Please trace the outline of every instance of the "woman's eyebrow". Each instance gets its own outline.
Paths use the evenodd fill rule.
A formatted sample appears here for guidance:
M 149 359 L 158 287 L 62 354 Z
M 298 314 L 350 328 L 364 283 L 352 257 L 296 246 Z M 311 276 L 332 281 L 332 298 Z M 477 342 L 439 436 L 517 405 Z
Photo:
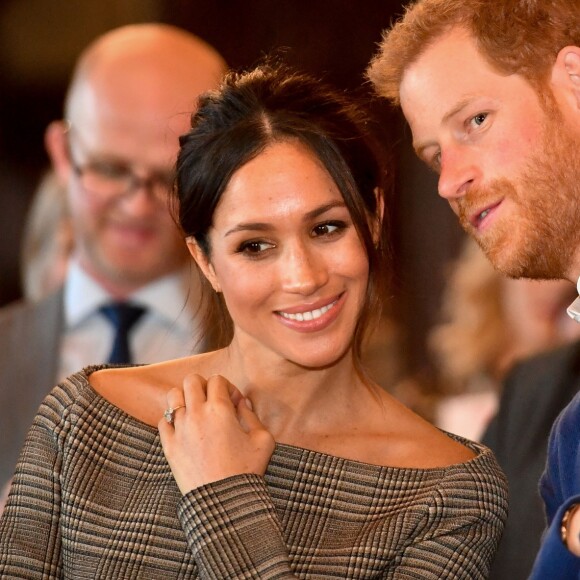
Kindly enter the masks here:
M 244 222 L 237 225 L 226 232 L 224 236 L 225 237 L 240 231 L 268 231 L 274 228 L 271 224 L 264 222 Z M 323 205 L 312 210 L 306 213 L 303 220 L 306 222 L 316 218 L 330 210 L 336 207 L 345 207 L 346 204 L 342 200 L 338 201 L 338 200 Z
M 229 230 L 225 233 L 224 238 L 234 233 L 241 231 L 249 231 L 247 230 L 256 231 L 267 231 L 272 229 L 273 227 L 272 225 L 264 222 L 245 222 L 237 225 L 233 228 Z

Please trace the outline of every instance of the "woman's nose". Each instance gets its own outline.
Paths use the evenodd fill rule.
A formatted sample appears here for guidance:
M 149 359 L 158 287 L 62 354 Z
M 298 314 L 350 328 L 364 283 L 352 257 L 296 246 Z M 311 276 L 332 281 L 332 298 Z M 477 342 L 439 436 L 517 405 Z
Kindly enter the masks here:
M 328 279 L 327 270 L 323 256 L 318 253 L 315 249 L 306 247 L 302 243 L 296 247 L 289 248 L 284 257 L 281 264 L 281 275 L 283 288 L 287 291 L 307 295 L 311 294 L 326 283 Z

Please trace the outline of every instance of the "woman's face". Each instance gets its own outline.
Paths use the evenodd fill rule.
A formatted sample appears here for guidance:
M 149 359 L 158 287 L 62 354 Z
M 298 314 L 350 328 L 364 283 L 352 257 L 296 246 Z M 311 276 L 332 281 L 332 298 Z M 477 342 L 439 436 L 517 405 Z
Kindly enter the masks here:
M 192 242 L 190 248 L 215 289 L 222 292 L 234 324 L 234 339 L 243 349 L 258 349 L 258 355 L 280 357 L 306 367 L 323 367 L 335 362 L 349 349 L 365 294 L 368 280 L 368 258 L 338 188 L 320 161 L 304 146 L 296 142 L 281 142 L 272 145 L 234 173 L 216 209 L 209 235 L 211 254 L 208 261 Z

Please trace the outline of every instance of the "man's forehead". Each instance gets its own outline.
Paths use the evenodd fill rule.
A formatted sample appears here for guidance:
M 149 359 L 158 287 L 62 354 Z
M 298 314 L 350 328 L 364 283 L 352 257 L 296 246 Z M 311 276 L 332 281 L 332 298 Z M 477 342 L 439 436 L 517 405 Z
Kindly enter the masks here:
M 116 115 L 107 115 L 102 108 L 90 111 L 71 120 L 71 145 L 77 154 L 81 154 L 88 159 L 122 163 L 138 168 L 144 168 L 160 171 L 167 171 L 172 169 L 175 163 L 179 146 L 178 134 L 168 126 L 161 124 L 156 128 L 152 124 L 140 123 L 133 118 Z
M 192 109 L 193 105 L 183 102 L 179 105 L 170 95 L 158 94 L 150 94 L 144 97 L 134 96 L 133 91 L 124 92 L 121 87 L 111 89 L 97 86 L 90 83 L 84 83 L 76 92 L 69 108 L 68 120 L 81 132 L 87 134 L 87 138 L 95 139 L 106 138 L 130 141 L 136 139 L 156 146 L 177 144 L 178 137 L 189 129 Z
M 417 83 L 425 79 L 431 82 L 440 82 L 453 73 L 454 65 L 466 62 L 484 60 L 473 38 L 464 28 L 454 27 L 436 37 L 429 43 L 407 67 L 403 74 L 401 83 L 402 87 L 410 82 Z
M 112 119 L 117 123 L 122 123 L 125 118 L 129 125 L 151 127 L 157 130 L 170 129 L 177 137 L 189 129 L 191 114 L 195 108 L 199 94 L 215 87 L 217 83 L 216 66 L 211 67 L 201 63 L 190 63 L 188 71 L 184 72 L 177 64 L 181 61 L 177 58 L 170 67 L 161 56 L 157 55 L 143 63 L 130 58 L 126 61 L 120 57 L 114 60 L 97 60 L 85 68 L 83 74 L 77 75 L 70 91 L 67 103 L 67 117 L 78 124 L 84 119 L 91 118 L 100 120 Z
M 452 29 L 435 40 L 406 70 L 402 78 L 400 89 L 401 106 L 406 117 L 410 121 L 416 117 L 430 116 L 442 122 L 464 107 L 473 99 L 483 96 L 492 96 L 493 91 L 497 89 L 502 75 L 495 71 L 479 51 L 475 42 L 469 34 L 462 29 Z

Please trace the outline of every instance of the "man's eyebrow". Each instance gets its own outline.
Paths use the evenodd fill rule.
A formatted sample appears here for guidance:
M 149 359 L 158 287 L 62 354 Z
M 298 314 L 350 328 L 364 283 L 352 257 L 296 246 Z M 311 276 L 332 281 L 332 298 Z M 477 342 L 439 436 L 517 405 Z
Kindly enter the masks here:
M 472 103 L 475 97 L 473 95 L 469 95 L 462 99 L 444 115 L 442 119 L 442 123 L 446 123 L 453 117 L 459 113 L 468 106 Z
M 108 165 L 134 172 L 138 169 L 128 160 L 121 157 L 117 153 L 103 152 L 90 152 L 86 152 L 86 159 L 85 163 L 89 165 L 97 166 L 101 164 Z M 163 167 L 149 166 L 141 168 L 146 170 L 147 174 L 165 179 L 173 180 L 175 177 L 175 167 L 171 165 L 167 167 Z
M 240 231 L 268 231 L 274 228 L 272 225 L 266 222 L 241 222 L 226 232 L 224 236 L 225 237 Z M 346 207 L 345 202 L 341 199 L 325 204 L 306 213 L 303 221 L 306 222 L 316 218 L 330 210 L 336 207 Z
M 451 109 L 444 114 L 441 120 L 441 125 L 445 124 L 453 117 L 462 111 L 471 104 L 475 97 L 471 95 L 468 95 L 455 104 Z M 427 141 L 423 142 L 419 141 L 413 141 L 413 147 L 417 155 L 421 157 L 424 150 L 431 146 L 436 146 L 439 144 L 435 141 Z

